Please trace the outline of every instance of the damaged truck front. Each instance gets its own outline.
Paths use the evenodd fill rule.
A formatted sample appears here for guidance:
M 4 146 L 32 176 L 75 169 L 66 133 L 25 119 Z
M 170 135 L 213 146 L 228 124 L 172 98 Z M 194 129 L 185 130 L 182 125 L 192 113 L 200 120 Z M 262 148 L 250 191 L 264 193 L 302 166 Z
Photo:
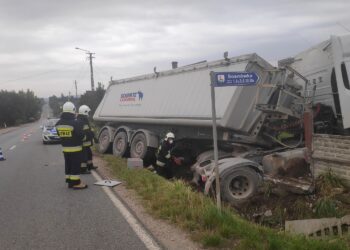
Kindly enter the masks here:
M 309 90 L 310 79 L 304 77 L 289 64 L 276 68 L 256 54 L 251 54 L 209 62 L 203 62 L 159 72 L 121 80 L 111 81 L 104 97 L 94 115 L 94 119 L 106 123 L 99 133 L 100 151 L 104 153 L 111 149 L 116 156 L 142 158 L 146 164 L 151 164 L 160 139 L 169 131 L 176 133 L 177 143 L 173 153 L 185 157 L 186 168 L 194 175 L 192 181 L 203 188 L 208 193 L 214 180 L 213 164 L 210 92 L 210 72 L 254 72 L 261 78 L 256 86 L 220 88 L 216 91 L 217 120 L 220 155 L 219 165 L 222 193 L 224 199 L 235 204 L 242 202 L 250 198 L 264 179 L 278 180 L 282 176 L 299 181 L 298 175 L 287 176 L 298 160 L 308 168 L 304 155 L 303 117 L 306 104 L 313 104 L 314 96 Z M 306 180 L 301 186 L 305 192 L 310 191 L 311 186 Z M 296 151 L 291 153 L 284 153 L 290 150 Z

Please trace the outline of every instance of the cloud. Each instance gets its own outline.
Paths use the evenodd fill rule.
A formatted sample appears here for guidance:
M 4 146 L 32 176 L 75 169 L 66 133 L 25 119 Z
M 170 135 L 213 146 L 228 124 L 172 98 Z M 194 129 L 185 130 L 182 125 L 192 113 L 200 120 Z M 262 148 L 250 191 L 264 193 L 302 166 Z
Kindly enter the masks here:
M 111 76 L 121 78 L 152 72 L 154 65 L 160 70 L 170 69 L 170 61 L 179 61 L 179 66 L 203 60 L 215 60 L 221 58 L 224 51 L 229 51 L 230 56 L 256 52 L 266 59 L 274 62 L 282 58 L 295 55 L 302 50 L 329 38 L 330 34 L 339 34 L 348 32 L 343 26 L 350 28 L 350 19 L 347 11 L 350 6 L 350 1 L 336 0 L 331 2 L 323 0 L 315 1 L 287 0 L 275 1 L 271 0 L 263 1 L 253 0 L 248 3 L 230 0 L 213 1 L 207 0 L 189 0 L 167 1 L 163 0 L 129 1 L 62 0 L 58 1 L 37 0 L 33 1 L 0 0 L 1 25 L 0 61 L 2 72 L 0 79 L 0 88 L 13 89 L 17 90 L 31 88 L 40 96 L 72 92 L 74 88 L 73 81 L 77 80 L 80 93 L 90 88 L 89 67 L 85 52 L 73 49 L 77 46 L 95 52 L 94 66 L 96 83 L 100 81 L 107 84 Z

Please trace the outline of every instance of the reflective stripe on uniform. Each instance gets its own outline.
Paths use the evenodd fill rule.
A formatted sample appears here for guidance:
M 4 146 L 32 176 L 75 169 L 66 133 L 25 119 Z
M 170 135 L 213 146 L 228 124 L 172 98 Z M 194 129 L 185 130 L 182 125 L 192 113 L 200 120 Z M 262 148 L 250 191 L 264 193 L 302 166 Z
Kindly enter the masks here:
M 76 146 L 74 147 L 63 147 L 63 152 L 69 152 L 67 153 L 72 152 L 77 152 L 82 151 L 82 146 Z
M 92 164 L 94 162 L 92 160 L 88 160 L 87 162 L 88 164 Z
M 75 128 L 73 126 L 67 125 L 57 125 L 56 128 L 59 129 L 59 128 L 64 129 L 69 129 L 73 130 Z
M 88 130 L 89 128 L 89 126 L 85 124 L 83 127 L 83 130 Z
M 91 141 L 85 141 L 87 142 L 83 142 L 83 146 L 85 147 L 92 146 L 92 145 Z
M 80 175 L 70 175 L 70 180 L 80 180 Z
M 72 137 L 72 133 L 74 129 L 74 127 L 69 125 L 57 125 L 56 127 L 59 137 Z
M 68 179 L 70 178 L 70 175 L 65 175 L 65 178 Z
M 165 166 L 165 163 L 162 162 L 158 160 L 156 162 L 157 165 L 162 167 Z
M 86 168 L 87 167 L 87 163 L 83 162 L 85 163 L 81 163 L 81 168 Z
M 171 155 L 169 151 L 168 153 L 165 157 L 166 159 L 170 159 Z

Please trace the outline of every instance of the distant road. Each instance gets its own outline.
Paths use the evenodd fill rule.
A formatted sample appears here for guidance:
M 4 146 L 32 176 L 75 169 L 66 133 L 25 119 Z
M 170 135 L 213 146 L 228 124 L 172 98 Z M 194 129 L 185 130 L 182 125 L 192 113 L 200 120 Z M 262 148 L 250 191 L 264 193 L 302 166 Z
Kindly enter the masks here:
M 64 161 L 60 145 L 42 145 L 40 127 L 42 120 L 31 124 L 22 126 L 4 134 L 0 133 L 0 145 L 7 161 L 0 161 L 0 249 L 148 249 L 157 249 L 158 245 L 147 233 L 141 230 L 136 236 L 134 227 L 129 225 L 127 221 L 116 207 L 109 196 L 98 186 L 92 185 L 96 181 L 92 175 L 83 175 L 82 179 L 90 186 L 85 190 L 71 190 L 67 188 L 64 177 Z M 48 114 L 46 108 L 44 118 Z

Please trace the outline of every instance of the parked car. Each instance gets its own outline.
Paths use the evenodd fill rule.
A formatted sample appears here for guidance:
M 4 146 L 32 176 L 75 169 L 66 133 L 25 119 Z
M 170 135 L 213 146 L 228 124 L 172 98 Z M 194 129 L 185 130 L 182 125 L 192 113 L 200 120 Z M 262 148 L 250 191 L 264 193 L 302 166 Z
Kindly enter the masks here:
M 59 119 L 55 118 L 49 118 L 44 124 L 42 127 L 42 136 L 43 144 L 47 144 L 53 142 L 59 142 L 60 140 L 60 138 L 57 133 L 55 126 Z

